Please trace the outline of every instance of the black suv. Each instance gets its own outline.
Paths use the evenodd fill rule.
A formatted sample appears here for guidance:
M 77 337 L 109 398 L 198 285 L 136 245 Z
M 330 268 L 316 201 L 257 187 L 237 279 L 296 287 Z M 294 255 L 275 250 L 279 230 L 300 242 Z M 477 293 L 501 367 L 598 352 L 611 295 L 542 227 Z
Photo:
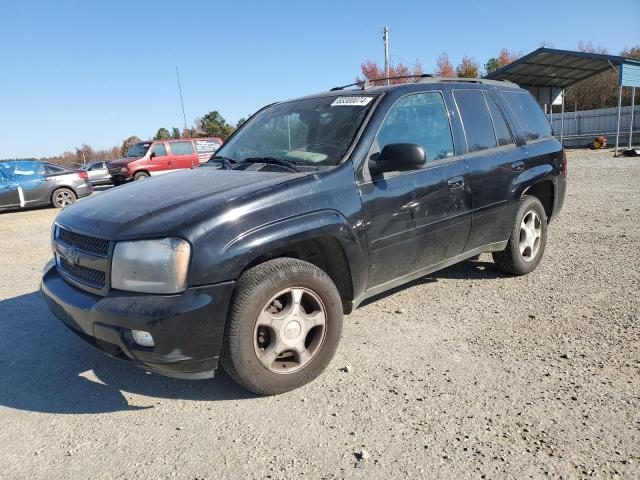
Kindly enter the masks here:
M 534 271 L 544 253 L 548 223 L 561 210 L 566 188 L 566 158 L 538 104 L 528 92 L 509 82 L 421 78 L 416 83 L 357 89 L 336 88 L 332 91 L 267 106 L 251 117 L 202 167 L 120 187 L 65 209 L 56 219 L 52 239 L 54 258 L 43 271 L 42 290 L 49 307 L 73 332 L 105 352 L 167 376 L 191 379 L 212 377 L 219 361 L 232 378 L 254 393 L 273 394 L 297 388 L 318 376 L 330 362 L 340 340 L 343 318 L 364 299 L 483 252 L 492 252 L 497 268 L 516 276 Z

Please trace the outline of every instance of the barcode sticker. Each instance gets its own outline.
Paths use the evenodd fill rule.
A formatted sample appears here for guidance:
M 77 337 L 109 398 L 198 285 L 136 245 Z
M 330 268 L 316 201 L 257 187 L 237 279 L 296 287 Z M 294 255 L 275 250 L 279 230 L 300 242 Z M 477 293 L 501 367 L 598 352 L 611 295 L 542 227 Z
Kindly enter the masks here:
M 331 106 L 366 106 L 374 98 L 369 96 L 344 96 L 336 98 L 332 103 Z

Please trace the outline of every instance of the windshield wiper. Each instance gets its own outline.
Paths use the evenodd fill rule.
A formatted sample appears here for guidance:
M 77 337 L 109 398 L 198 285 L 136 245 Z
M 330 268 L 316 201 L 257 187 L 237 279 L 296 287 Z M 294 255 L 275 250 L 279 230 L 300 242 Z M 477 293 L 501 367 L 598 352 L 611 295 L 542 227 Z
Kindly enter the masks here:
M 271 164 L 285 167 L 295 172 L 301 172 L 296 166 L 295 162 L 277 158 L 273 157 L 250 157 L 244 159 L 239 163 L 260 163 Z
M 231 158 L 223 156 L 216 155 L 212 155 L 205 165 L 212 161 L 217 161 L 217 162 L 222 164 L 226 169 L 230 170 L 232 169 L 234 165 L 238 163 L 237 161 Z

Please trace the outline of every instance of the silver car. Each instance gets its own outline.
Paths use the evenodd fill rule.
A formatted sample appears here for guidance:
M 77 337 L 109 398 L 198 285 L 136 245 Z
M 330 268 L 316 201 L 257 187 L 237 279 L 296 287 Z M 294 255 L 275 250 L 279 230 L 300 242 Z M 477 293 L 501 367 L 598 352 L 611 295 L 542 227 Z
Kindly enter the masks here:
M 87 171 L 91 184 L 95 186 L 98 185 L 102 185 L 111 184 L 112 180 L 107 167 L 107 162 L 101 161 L 96 161 L 81 167 Z
M 86 170 L 74 170 L 62 166 L 39 161 L 9 161 L 0 163 L 0 210 L 31 207 L 47 205 L 63 208 L 75 202 L 79 198 L 89 195 L 93 192 Z

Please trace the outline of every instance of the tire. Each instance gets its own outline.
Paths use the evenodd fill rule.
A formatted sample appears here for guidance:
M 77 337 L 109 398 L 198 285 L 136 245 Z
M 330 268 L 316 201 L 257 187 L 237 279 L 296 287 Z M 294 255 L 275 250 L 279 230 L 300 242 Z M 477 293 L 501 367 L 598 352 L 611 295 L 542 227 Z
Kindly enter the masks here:
M 312 264 L 292 258 L 280 258 L 263 263 L 245 272 L 238 281 L 235 296 L 225 330 L 221 364 L 231 378 L 248 390 L 261 395 L 274 395 L 298 388 L 313 380 L 323 372 L 334 356 L 341 336 L 343 319 L 342 300 L 335 285 L 326 273 Z M 303 344 L 305 353 L 297 353 L 295 347 L 275 357 L 284 343 L 295 342 Z M 268 321 L 273 321 L 274 325 L 265 326 Z M 296 305 L 304 307 L 295 311 Z M 325 325 L 318 325 L 323 320 Z
M 76 202 L 77 197 L 74 191 L 68 188 L 57 188 L 52 194 L 51 198 L 51 202 L 54 207 L 62 209 Z
M 140 180 L 144 180 L 150 177 L 149 173 L 142 171 L 140 172 L 138 172 L 133 176 L 133 180 L 136 181 Z
M 505 250 L 492 253 L 493 259 L 498 269 L 512 275 L 525 275 L 536 269 L 543 256 L 547 238 L 547 219 L 545 210 L 538 198 L 526 195 L 521 198 L 513 223 L 509 240 Z

